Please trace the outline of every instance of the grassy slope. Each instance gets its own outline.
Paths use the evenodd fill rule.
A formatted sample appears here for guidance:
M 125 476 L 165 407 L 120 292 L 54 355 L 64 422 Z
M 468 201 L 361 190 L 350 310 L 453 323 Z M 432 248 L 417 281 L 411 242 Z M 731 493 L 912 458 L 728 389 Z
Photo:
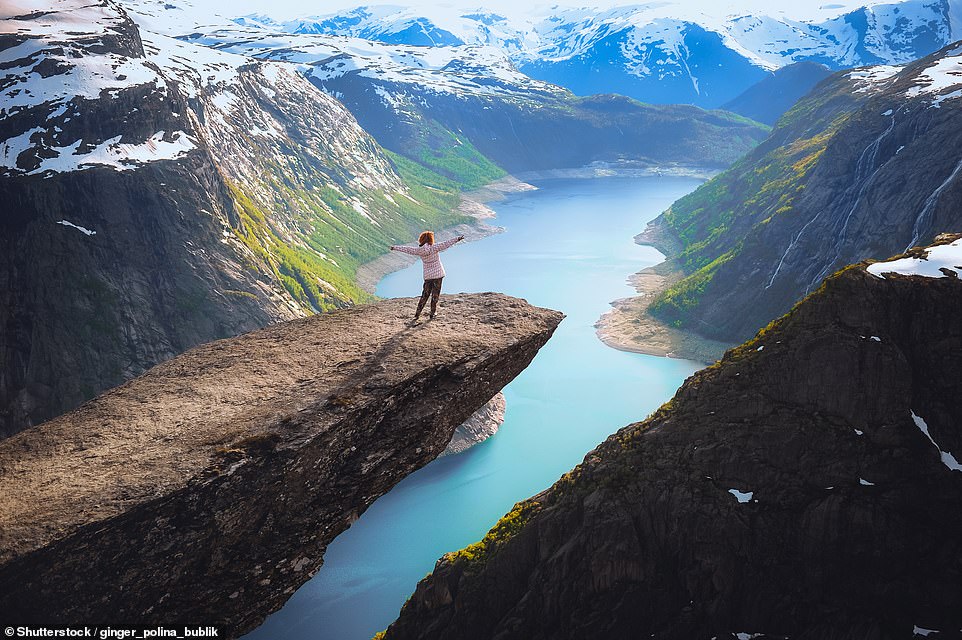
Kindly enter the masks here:
M 477 188 L 504 176 L 507 173 L 478 151 L 472 143 L 463 136 L 459 136 L 433 120 L 426 120 L 410 142 L 410 146 L 404 150 L 404 156 L 397 154 L 390 154 L 397 168 L 403 166 L 409 177 L 438 188 L 468 190 Z M 448 182 L 443 185 L 437 184 L 437 176 L 445 178 Z M 406 156 L 410 163 L 402 163 L 401 159 Z
M 683 250 L 671 258 L 672 263 L 687 276 L 659 295 L 648 308 L 653 315 L 675 326 L 684 326 L 687 312 L 699 301 L 720 266 L 737 256 L 743 249 L 742 238 L 756 226 L 768 224 L 775 216 L 792 216 L 794 201 L 806 187 L 807 181 L 829 143 L 854 113 L 860 102 L 846 91 L 847 83 L 836 78 L 818 89 L 797 104 L 780 119 L 770 138 L 726 171 L 672 205 L 660 218 L 661 225 L 677 239 Z
M 376 225 L 356 211 L 347 197 L 332 188 L 325 187 L 307 191 L 280 180 L 269 169 L 263 176 L 272 191 L 284 194 L 284 201 L 297 204 L 296 229 L 278 228 L 241 185 L 234 184 L 230 187 L 242 223 L 232 231 L 251 252 L 253 258 L 248 266 L 252 271 L 271 274 L 305 310 L 324 311 L 371 299 L 355 282 L 357 267 L 386 252 L 389 244 L 409 241 L 412 234 L 425 228 L 442 228 L 471 220 L 457 211 L 461 191 L 475 188 L 504 175 L 503 171 L 478 153 L 469 143 L 462 142 L 449 132 L 436 133 L 440 139 L 436 152 L 428 152 L 427 140 L 422 149 L 415 149 L 419 162 L 386 151 L 395 170 L 405 183 L 409 197 L 368 191 L 364 196 L 368 210 L 381 211 Z

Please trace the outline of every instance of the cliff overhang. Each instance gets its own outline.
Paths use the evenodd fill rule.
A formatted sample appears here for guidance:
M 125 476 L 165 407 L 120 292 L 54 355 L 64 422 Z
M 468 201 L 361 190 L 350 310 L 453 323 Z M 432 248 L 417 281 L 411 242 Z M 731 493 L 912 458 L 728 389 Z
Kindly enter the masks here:
M 456 428 L 527 366 L 564 316 L 497 293 L 444 296 L 438 318 L 411 327 L 412 300 L 391 300 L 284 323 L 192 349 L 60 417 L 0 442 L 0 606 L 9 624 L 95 625 L 100 624 L 215 624 L 230 638 L 255 627 L 319 569 L 327 544 L 400 479 L 431 461 L 444 450 Z

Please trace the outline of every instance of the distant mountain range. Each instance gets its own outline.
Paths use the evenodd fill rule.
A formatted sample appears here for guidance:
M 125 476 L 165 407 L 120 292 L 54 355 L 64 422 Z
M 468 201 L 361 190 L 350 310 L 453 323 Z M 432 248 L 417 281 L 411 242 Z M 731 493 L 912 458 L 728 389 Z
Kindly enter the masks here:
M 444 173 L 465 151 L 464 142 L 509 172 L 578 167 L 595 162 L 636 162 L 649 165 L 683 164 L 724 168 L 766 135 L 763 127 L 728 113 L 707 111 L 687 105 L 648 105 L 617 95 L 578 97 L 562 87 L 533 79 L 518 71 L 504 53 L 490 46 L 470 45 L 435 47 L 383 44 L 353 37 L 269 32 L 256 28 L 235 26 L 185 34 L 181 39 L 253 57 L 295 63 L 310 81 L 345 104 L 368 131 L 385 147 Z
M 651 103 L 688 103 L 715 109 L 733 99 L 775 69 L 797 62 L 816 62 L 835 70 L 873 64 L 904 64 L 932 52 L 962 36 L 960 9 L 945 0 L 909 0 L 890 4 L 872 4 L 834 17 L 813 21 L 792 20 L 779 13 L 774 15 L 744 13 L 715 18 L 682 3 L 661 2 L 602 10 L 553 8 L 551 13 L 507 15 L 489 12 L 463 12 L 446 7 L 419 9 L 374 5 L 312 18 L 278 22 L 261 14 L 235 19 L 239 25 L 276 32 L 349 36 L 393 44 L 427 46 L 490 45 L 507 54 L 519 70 L 532 77 L 561 85 L 579 95 L 617 93 Z

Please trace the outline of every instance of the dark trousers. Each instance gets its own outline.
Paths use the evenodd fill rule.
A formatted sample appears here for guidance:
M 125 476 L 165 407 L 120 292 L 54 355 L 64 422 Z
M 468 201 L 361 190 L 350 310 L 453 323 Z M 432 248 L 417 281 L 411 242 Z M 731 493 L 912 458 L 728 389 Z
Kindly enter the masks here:
M 431 307 L 430 316 L 433 317 L 435 315 L 438 301 L 441 291 L 442 282 L 443 278 L 425 280 L 420 300 L 416 311 L 415 318 L 419 317 L 430 295 L 431 298 Z

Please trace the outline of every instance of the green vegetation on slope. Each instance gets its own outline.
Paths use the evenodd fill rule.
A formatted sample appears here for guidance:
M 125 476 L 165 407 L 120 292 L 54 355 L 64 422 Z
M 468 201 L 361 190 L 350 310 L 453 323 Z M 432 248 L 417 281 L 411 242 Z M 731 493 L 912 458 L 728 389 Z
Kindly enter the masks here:
M 446 556 L 446 560 L 464 562 L 467 569 L 482 567 L 488 558 L 517 534 L 521 531 L 531 516 L 539 511 L 542 506 L 537 502 L 529 500 L 515 504 L 511 511 L 501 518 L 482 540 L 472 544 L 456 552 L 451 553 Z
M 413 139 L 411 148 L 405 149 L 405 156 L 426 168 L 428 172 L 448 178 L 459 188 L 465 190 L 475 189 L 504 176 L 506 172 L 482 155 L 466 137 L 459 136 L 432 120 L 424 120 Z M 409 172 L 421 173 L 412 167 L 408 167 Z
M 783 116 L 771 138 L 729 169 L 673 204 L 660 218 L 660 222 L 680 243 L 682 250 L 671 262 L 687 276 L 660 294 L 648 308 L 658 318 L 675 326 L 684 326 L 689 312 L 699 301 L 712 282 L 719 268 L 742 252 L 744 237 L 754 228 L 767 224 L 776 216 L 792 215 L 794 202 L 803 191 L 809 178 L 832 139 L 851 117 L 853 100 L 844 100 L 841 107 L 837 104 L 839 95 L 826 92 L 802 101 Z
M 462 184 L 472 184 L 473 176 L 452 172 L 454 179 L 440 175 L 421 165 L 388 152 L 392 164 L 406 186 L 406 193 L 387 193 L 371 190 L 352 200 L 332 187 L 301 188 L 278 178 L 283 173 L 266 168 L 262 184 L 246 189 L 236 184 L 229 185 L 241 223 L 233 229 L 234 234 L 251 252 L 253 259 L 248 266 L 252 271 L 270 274 L 306 310 L 317 312 L 329 310 L 368 300 L 372 297 L 356 284 L 356 274 L 359 266 L 385 253 L 390 244 L 409 242 L 417 232 L 426 228 L 439 229 L 472 220 L 457 212 Z M 283 194 L 283 203 L 295 228 L 271 224 L 270 217 L 250 194 L 268 186 L 271 192 Z
M 452 170 L 471 181 L 461 181 L 468 188 L 478 186 L 505 171 L 520 172 L 583 167 L 594 162 L 632 161 L 653 165 L 673 164 L 720 167 L 728 166 L 763 139 L 770 128 L 735 114 L 683 105 L 648 105 L 617 95 L 578 97 L 559 88 L 540 90 L 519 89 L 514 95 L 468 96 L 453 97 L 429 92 L 404 96 L 400 104 L 370 103 L 366 93 L 348 103 L 362 125 L 385 147 L 449 177 Z

